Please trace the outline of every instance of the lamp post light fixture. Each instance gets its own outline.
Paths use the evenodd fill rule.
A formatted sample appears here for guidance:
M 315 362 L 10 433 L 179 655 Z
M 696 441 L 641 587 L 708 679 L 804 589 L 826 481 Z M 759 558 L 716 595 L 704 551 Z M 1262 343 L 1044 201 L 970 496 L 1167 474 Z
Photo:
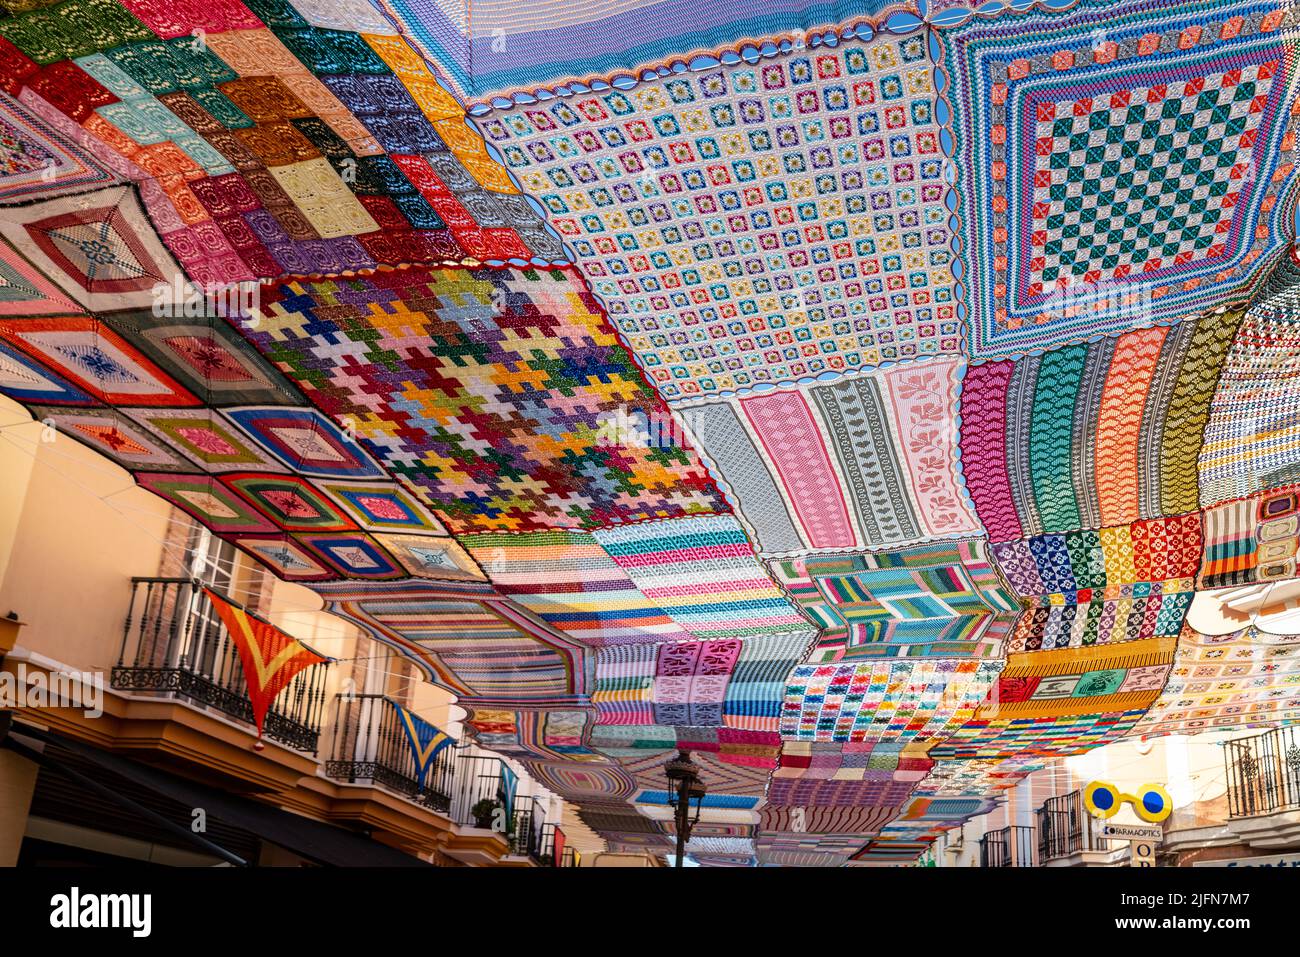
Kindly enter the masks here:
M 676 832 L 676 867 L 682 867 L 685 854 L 685 846 L 693 826 L 699 822 L 702 803 L 707 791 L 699 776 L 699 768 L 691 761 L 689 750 L 680 750 L 676 758 L 666 763 L 665 770 L 668 781 L 668 803 L 675 810 Z M 695 801 L 693 817 L 690 804 Z

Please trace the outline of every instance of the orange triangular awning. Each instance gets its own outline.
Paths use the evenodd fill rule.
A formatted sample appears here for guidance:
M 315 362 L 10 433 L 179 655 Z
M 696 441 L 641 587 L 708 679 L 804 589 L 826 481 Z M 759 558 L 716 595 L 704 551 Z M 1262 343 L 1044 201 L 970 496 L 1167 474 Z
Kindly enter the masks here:
M 259 737 L 262 733 L 266 714 L 275 698 L 301 670 L 315 664 L 331 661 L 271 624 L 253 616 L 244 609 L 204 586 L 204 591 L 229 632 L 239 654 Z

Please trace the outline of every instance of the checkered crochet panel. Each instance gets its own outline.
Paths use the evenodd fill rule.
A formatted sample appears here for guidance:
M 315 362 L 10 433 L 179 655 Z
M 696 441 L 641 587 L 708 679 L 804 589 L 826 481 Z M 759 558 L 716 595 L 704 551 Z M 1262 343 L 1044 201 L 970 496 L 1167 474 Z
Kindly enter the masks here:
M 1119 15 L 1112 3 L 1086 0 L 1068 11 L 1008 12 L 939 31 L 953 114 L 962 236 L 967 258 L 970 350 L 974 357 L 996 357 L 1179 318 L 1240 297 L 1264 275 L 1293 235 L 1294 178 L 1273 174 L 1292 165 L 1296 23 L 1292 10 L 1253 0 L 1132 6 Z
M 669 401 L 841 373 L 908 358 L 958 352 L 960 335 L 953 300 L 939 131 L 933 119 L 933 84 L 922 35 L 858 40 L 644 82 L 628 89 L 589 93 L 490 112 L 476 122 L 527 191 L 539 198 L 655 385 Z
M 780 732 L 785 737 L 824 742 L 878 742 L 920 743 L 943 738 L 972 717 L 1002 670 L 1002 661 L 947 660 L 899 661 L 852 665 L 803 665 L 796 667 L 787 681 Z
M 1110 586 L 1103 589 L 1086 589 L 1066 595 L 1058 594 L 1025 599 L 1025 611 L 1017 621 L 1006 644 L 1007 653 L 1070 647 L 1081 647 L 1158 637 L 1177 637 L 1194 597 L 1192 578 L 1171 581 Z
M 608 426 L 622 413 L 659 414 L 662 408 L 573 271 L 453 270 L 382 271 L 366 278 L 301 280 L 265 289 L 262 321 L 244 333 L 328 414 L 352 422 L 358 439 L 394 473 L 418 488 L 456 531 L 589 526 L 726 509 L 694 453 L 680 446 L 663 448 L 625 444 Z
M 1037 296 L 1063 281 L 1079 278 L 1098 283 L 1128 277 L 1130 261 L 1152 264 L 1225 256 L 1244 172 L 1238 165 L 1241 152 L 1256 140 L 1280 63 L 1236 65 L 1198 76 L 1122 89 L 1108 97 L 1089 96 L 1036 104 L 1034 135 L 1036 156 L 1031 199 L 1034 209 L 1026 293 Z M 1143 159 L 1130 171 L 1121 157 L 1140 155 Z M 1180 228 L 1169 228 L 1159 217 L 1172 217 Z
M 1144 582 L 1170 581 L 1194 578 L 1199 568 L 1202 545 L 1201 517 L 1199 512 L 1173 518 L 1136 522 L 1130 525 L 1057 535 L 1043 535 L 1023 540 L 993 544 L 990 551 L 1013 588 L 1022 595 L 1066 594 Z

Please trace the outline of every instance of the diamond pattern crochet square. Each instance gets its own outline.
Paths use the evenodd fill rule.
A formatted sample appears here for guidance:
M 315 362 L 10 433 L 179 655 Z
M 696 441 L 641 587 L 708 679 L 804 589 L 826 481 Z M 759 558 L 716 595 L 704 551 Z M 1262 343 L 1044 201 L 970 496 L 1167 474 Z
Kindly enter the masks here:
M 0 339 L 105 403 L 124 406 L 189 407 L 201 405 L 200 401 L 153 363 L 130 343 L 95 318 L 72 317 L 0 319 Z
M 112 181 L 112 175 L 95 161 L 92 155 L 55 136 L 35 117 L 17 101 L 0 92 L 0 202 L 16 202 L 35 195 L 46 197 L 62 192 L 82 191 L 93 185 L 106 185 Z
M 0 238 L 0 316 L 13 315 L 26 316 L 82 312 L 81 307 L 59 289 L 56 284 L 30 265 L 4 240 Z
M 953 301 L 939 132 L 932 115 L 933 87 L 922 35 L 883 37 L 656 80 L 628 89 L 566 97 L 488 114 L 477 122 L 528 191 L 540 199 L 656 386 L 669 401 L 860 369 L 901 359 L 957 352 L 960 337 Z
M 172 282 L 179 269 L 128 186 L 107 188 L 82 197 L 54 199 L 25 206 L 0 208 L 0 232 L 20 252 L 63 287 L 67 294 L 87 309 L 97 311 L 138 306 L 152 307 L 155 287 Z

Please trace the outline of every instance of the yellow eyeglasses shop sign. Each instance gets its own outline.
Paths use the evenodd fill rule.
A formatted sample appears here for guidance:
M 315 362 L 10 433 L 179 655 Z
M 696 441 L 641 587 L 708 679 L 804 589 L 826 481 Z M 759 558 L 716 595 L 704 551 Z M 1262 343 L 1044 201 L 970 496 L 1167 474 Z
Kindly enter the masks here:
M 1141 819 L 1155 825 L 1169 817 L 1172 811 L 1172 802 L 1166 791 L 1158 785 L 1150 784 L 1140 787 L 1137 796 L 1120 792 L 1114 785 L 1100 781 L 1089 784 L 1084 790 L 1083 799 L 1086 809 L 1097 818 L 1105 821 L 1117 814 L 1127 803 Z M 1130 843 L 1130 865 L 1137 867 L 1155 867 L 1155 848 L 1162 836 L 1162 830 L 1157 826 L 1106 824 L 1101 829 L 1104 838 L 1127 839 Z
M 1083 796 L 1085 806 L 1090 813 L 1099 818 L 1107 819 L 1117 814 L 1124 804 L 1129 804 L 1141 819 L 1150 823 L 1158 823 L 1168 818 L 1172 810 L 1172 802 L 1166 791 L 1158 785 L 1153 784 L 1143 785 L 1136 796 L 1120 792 L 1115 786 L 1106 782 L 1096 781 L 1086 786 Z

